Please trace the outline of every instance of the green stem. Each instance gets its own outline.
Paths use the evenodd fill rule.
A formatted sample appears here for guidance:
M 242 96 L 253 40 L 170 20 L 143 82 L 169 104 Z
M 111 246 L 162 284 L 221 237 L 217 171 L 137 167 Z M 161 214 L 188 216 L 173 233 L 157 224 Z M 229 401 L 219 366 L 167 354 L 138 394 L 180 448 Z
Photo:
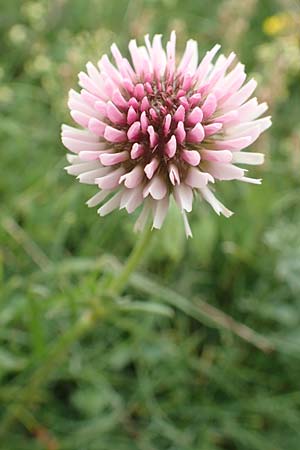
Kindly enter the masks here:
M 25 390 L 23 387 L 15 398 L 19 399 L 9 407 L 2 421 L 0 428 L 0 437 L 4 437 L 11 427 L 16 419 L 20 419 L 21 414 L 24 407 L 28 407 L 30 403 L 34 402 L 41 387 L 47 380 L 53 371 L 58 365 L 59 360 L 63 358 L 67 353 L 73 342 L 81 338 L 87 330 L 91 329 L 98 319 L 103 316 L 103 309 L 98 307 L 98 303 L 92 306 L 92 310 L 87 312 L 79 318 L 79 320 L 58 339 L 48 354 L 48 356 L 35 371 L 30 378 Z M 121 294 L 126 285 L 131 274 L 135 269 L 144 255 L 147 247 L 150 241 L 151 233 L 151 229 L 148 225 L 144 230 L 128 258 L 120 274 L 113 278 L 108 287 L 109 293 L 115 296 Z
M 116 295 L 121 294 L 126 285 L 131 274 L 135 269 L 144 255 L 153 234 L 150 226 L 146 226 L 139 238 L 136 244 L 128 258 L 121 272 L 118 276 L 114 278 L 108 287 L 109 294 Z

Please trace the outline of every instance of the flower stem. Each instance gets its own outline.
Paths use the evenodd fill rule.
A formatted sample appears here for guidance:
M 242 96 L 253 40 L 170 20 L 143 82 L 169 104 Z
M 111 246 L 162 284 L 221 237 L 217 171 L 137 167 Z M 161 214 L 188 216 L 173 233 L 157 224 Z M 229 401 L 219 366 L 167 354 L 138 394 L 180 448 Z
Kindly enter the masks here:
M 153 234 L 154 234 L 149 225 L 144 229 L 131 253 L 128 258 L 120 274 L 114 278 L 108 287 L 109 294 L 116 295 L 121 294 L 126 285 L 129 278 L 131 274 L 135 269 L 138 265 L 144 255 Z
M 57 366 L 59 361 L 66 355 L 68 350 L 75 341 L 79 339 L 89 330 L 94 326 L 97 321 L 104 315 L 102 310 L 98 305 L 93 305 L 80 319 L 58 339 L 52 348 L 47 357 L 32 374 L 27 384 L 26 389 L 21 388 L 18 393 L 16 402 L 10 405 L 4 417 L 0 427 L 0 437 L 4 437 L 13 424 L 16 419 L 20 420 L 24 406 L 28 407 L 30 403 L 36 401 L 39 392 L 42 386 L 47 380 Z M 151 227 L 147 226 L 144 230 L 128 258 L 120 274 L 113 278 L 107 289 L 109 293 L 115 296 L 121 294 L 127 283 L 130 276 L 141 260 L 150 241 L 151 235 Z

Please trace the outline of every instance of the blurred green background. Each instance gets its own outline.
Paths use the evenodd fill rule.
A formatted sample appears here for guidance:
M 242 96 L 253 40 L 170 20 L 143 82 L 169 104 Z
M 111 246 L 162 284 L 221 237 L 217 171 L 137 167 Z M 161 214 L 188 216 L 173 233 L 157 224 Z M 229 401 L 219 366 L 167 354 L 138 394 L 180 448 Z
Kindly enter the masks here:
M 183 0 L 85 0 L 13 1 L 0 0 L 0 140 L 1 144 L 0 287 L 0 449 L 9 450 L 300 450 L 300 182 L 300 4 L 298 0 Z M 274 125 L 258 141 L 253 149 L 266 153 L 266 164 L 251 174 L 263 177 L 263 186 L 253 186 L 232 182 L 217 185 L 218 198 L 236 214 L 230 219 L 219 218 L 207 205 L 199 202 L 190 217 L 194 238 L 187 241 L 177 212 L 172 210 L 162 231 L 155 234 L 152 245 L 125 292 L 123 300 L 107 298 L 104 283 L 126 258 L 136 240 L 133 229 L 134 217 L 118 212 L 102 219 L 84 203 L 94 192 L 91 186 L 80 185 L 64 173 L 65 153 L 59 138 L 61 122 L 71 123 L 66 106 L 68 89 L 77 85 L 77 74 L 88 60 L 96 62 L 114 40 L 126 55 L 128 39 L 158 32 L 167 35 L 173 28 L 177 31 L 179 51 L 190 36 L 198 41 L 201 54 L 218 41 L 226 54 L 233 49 L 259 83 L 258 97 L 269 103 Z

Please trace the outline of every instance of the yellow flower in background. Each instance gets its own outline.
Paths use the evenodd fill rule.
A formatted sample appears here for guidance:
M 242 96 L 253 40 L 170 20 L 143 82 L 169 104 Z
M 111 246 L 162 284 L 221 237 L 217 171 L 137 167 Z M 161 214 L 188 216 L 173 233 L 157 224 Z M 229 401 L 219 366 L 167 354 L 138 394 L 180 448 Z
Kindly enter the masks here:
M 265 34 L 272 36 L 278 34 L 283 31 L 288 27 L 292 25 L 293 21 L 292 17 L 289 14 L 285 13 L 279 13 L 279 14 L 271 16 L 265 19 L 263 23 L 263 30 Z

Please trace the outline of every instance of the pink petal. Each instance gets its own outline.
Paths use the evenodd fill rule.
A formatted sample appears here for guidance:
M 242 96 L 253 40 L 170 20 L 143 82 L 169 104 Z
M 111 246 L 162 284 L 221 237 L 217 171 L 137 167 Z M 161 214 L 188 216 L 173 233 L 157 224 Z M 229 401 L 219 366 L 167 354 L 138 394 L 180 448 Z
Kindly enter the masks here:
M 203 113 L 200 107 L 197 106 L 190 112 L 187 118 L 187 125 L 189 126 L 193 126 L 202 121 L 203 117 Z
M 98 192 L 86 202 L 87 206 L 89 207 L 93 207 L 97 205 L 103 201 L 110 193 L 112 191 L 107 191 L 103 190 L 99 192 Z
M 170 82 L 173 78 L 175 70 L 175 55 L 176 39 L 176 35 L 175 31 L 172 31 L 170 38 L 170 40 L 167 44 L 167 69 Z
M 168 195 L 161 200 L 155 202 L 154 212 L 153 227 L 154 228 L 159 230 L 162 226 L 168 211 L 169 204 L 169 200 Z
M 131 189 L 134 188 L 140 184 L 144 177 L 144 172 L 142 166 L 139 165 L 134 167 L 131 171 L 125 174 L 120 177 L 120 183 L 124 181 L 124 184 L 126 187 Z
M 127 117 L 127 121 L 128 125 L 132 125 L 133 123 L 137 121 L 138 117 L 138 115 L 134 108 L 131 105 L 128 110 Z
M 130 141 L 133 141 L 138 139 L 139 138 L 140 130 L 140 123 L 141 122 L 137 121 L 130 126 L 127 132 L 127 136 Z
M 230 217 L 233 213 L 224 206 L 214 195 L 207 186 L 200 189 L 200 190 L 202 197 L 211 205 L 214 210 L 218 215 L 223 214 L 226 218 Z
M 141 128 L 142 132 L 145 134 L 147 131 L 149 124 L 149 122 L 145 111 L 143 111 L 140 118 Z
M 96 96 L 92 94 L 86 90 L 85 89 L 81 89 L 81 95 L 82 99 L 92 107 L 95 107 L 96 102 L 103 102 L 105 105 L 105 102 L 101 101 L 98 96 Z
M 118 143 L 125 142 L 127 139 L 126 133 L 122 130 L 119 130 L 107 125 L 105 129 L 104 136 L 105 139 L 109 141 L 114 143 Z
M 111 189 L 116 188 L 119 184 L 120 177 L 124 174 L 125 170 L 123 167 L 119 167 L 119 168 L 115 170 L 110 172 L 106 175 L 95 179 L 95 181 L 101 189 Z
M 103 122 L 95 118 L 91 118 L 88 123 L 88 126 L 89 130 L 95 134 L 100 137 L 103 137 L 105 132 L 106 124 Z
M 180 178 L 178 169 L 176 165 L 171 163 L 168 167 L 169 174 L 169 178 L 174 187 L 176 183 L 179 184 L 180 184 Z
M 186 73 L 184 76 L 182 83 L 182 89 L 186 92 L 190 90 L 194 82 L 194 78 L 190 73 Z
M 123 192 L 121 191 L 116 194 L 107 202 L 100 208 L 97 211 L 100 216 L 104 216 L 108 214 L 114 210 L 115 209 L 119 208 L 120 202 Z
M 248 117 L 251 116 L 252 116 L 254 111 L 256 111 L 257 105 L 258 107 L 258 102 L 256 98 L 253 98 L 251 99 L 238 108 L 238 110 L 240 117 L 241 121 L 249 121 L 252 120 Z
M 82 161 L 79 155 L 69 154 L 67 154 L 66 157 L 69 163 L 71 164 L 75 164 L 79 163 L 78 164 L 82 162 Z
M 142 83 L 139 83 L 135 85 L 134 90 L 134 95 L 137 100 L 141 100 L 145 95 L 144 87 Z
M 74 138 L 72 139 L 77 139 L 88 142 L 97 142 L 98 144 L 99 138 L 87 130 L 84 130 L 73 127 L 63 124 L 62 127 L 62 136 L 67 137 Z
M 107 107 L 106 109 L 107 113 L 107 117 L 108 117 L 110 121 L 118 125 L 123 125 L 126 123 L 126 119 L 124 114 L 120 112 L 118 108 L 110 101 L 107 103 Z
M 187 217 L 186 213 L 183 209 L 182 212 L 181 211 L 183 218 L 184 222 L 185 232 L 187 238 L 192 237 L 192 233 Z
M 73 164 L 64 168 L 67 172 L 68 174 L 76 176 L 86 172 L 98 170 L 101 167 L 98 161 L 92 161 L 88 162 L 82 162 L 78 164 Z
M 104 166 L 109 166 L 113 165 L 118 164 L 127 160 L 128 158 L 128 153 L 125 149 L 124 151 L 116 153 L 105 153 L 101 154 L 99 158 L 101 162 Z
M 190 105 L 186 97 L 187 96 L 182 95 L 184 96 L 179 97 L 179 100 L 180 104 L 184 106 L 185 110 L 189 110 L 190 106 Z
M 157 133 L 154 130 L 153 126 L 148 126 L 147 130 L 149 135 L 150 144 L 150 148 L 154 148 L 158 143 L 159 137 Z
M 97 67 L 96 67 L 90 62 L 89 61 L 86 65 L 88 75 L 97 85 L 101 86 L 102 82 L 102 78 L 100 73 Z
M 209 81 L 206 88 L 203 92 L 204 93 L 211 91 L 214 86 L 215 90 L 218 85 L 223 82 L 225 73 L 226 71 L 233 61 L 236 55 L 232 52 L 231 53 L 226 59 L 222 54 L 219 58 L 210 76 Z M 222 61 L 219 65 L 219 63 L 221 60 L 222 57 Z
M 248 183 L 253 184 L 260 185 L 262 181 L 261 179 L 258 179 L 246 177 L 242 177 L 238 179 L 240 180 L 239 181 L 247 182 Z
M 234 127 L 227 128 L 227 134 L 238 137 L 245 136 L 251 136 L 252 142 L 264 131 L 269 128 L 272 124 L 271 118 L 272 117 L 268 116 L 263 118 L 248 122 L 244 122 Z
M 107 168 L 100 168 L 98 169 L 97 169 L 79 174 L 78 178 L 80 183 L 89 184 L 95 184 L 98 177 L 101 177 L 107 174 Z
M 136 222 L 135 221 L 134 230 L 135 232 L 142 231 L 145 227 L 146 224 L 151 210 L 150 203 L 148 200 L 144 201 L 144 205 L 142 210 Z
M 191 212 L 192 210 L 193 198 L 193 192 L 190 186 L 187 185 L 183 183 L 179 185 L 174 186 L 174 191 L 173 189 L 174 197 L 178 205 L 181 210 L 186 210 L 187 212 Z
M 229 98 L 228 98 L 226 102 L 224 102 L 222 106 L 223 108 L 228 106 L 231 105 L 234 107 L 236 107 L 242 104 L 249 98 L 256 88 L 257 84 L 257 82 L 253 79 L 251 79 L 238 91 L 235 93 Z
M 123 57 L 120 51 L 115 43 L 114 42 L 111 46 L 111 52 L 114 58 L 118 68 L 120 71 L 120 66 L 121 66 L 123 61 Z
M 216 92 L 216 96 L 218 100 L 219 104 L 221 104 L 229 98 L 242 86 L 247 76 L 244 70 L 245 66 L 239 63 L 232 72 L 227 75 L 224 79 L 222 85 L 220 83 L 218 95 Z
M 228 163 L 232 161 L 233 157 L 233 155 L 230 151 L 226 150 L 213 151 L 213 150 L 202 149 L 201 152 L 201 156 L 203 160 L 218 162 Z
M 99 116 L 99 115 L 95 110 L 90 108 L 87 104 L 81 101 L 78 101 L 73 99 L 69 99 L 68 102 L 68 106 L 70 110 L 75 110 L 84 114 L 85 114 L 90 117 L 95 116 Z
M 178 122 L 177 129 L 176 127 L 175 134 L 176 138 L 178 143 L 181 144 L 183 143 L 186 137 L 186 134 L 183 122 Z
M 144 86 L 145 86 L 146 92 L 149 94 L 153 94 L 153 90 L 152 86 L 150 82 L 146 82 Z
M 177 145 L 176 137 L 173 135 L 172 135 L 169 141 L 165 144 L 164 151 L 166 155 L 170 158 L 173 158 L 176 153 Z
M 107 112 L 107 106 L 105 102 L 101 100 L 97 100 L 94 104 L 94 108 L 99 112 L 100 112 L 101 115 L 106 116 Z
M 164 198 L 167 193 L 167 186 L 165 182 L 159 175 L 155 175 L 149 182 L 147 186 L 145 188 L 143 192 L 143 194 L 144 198 L 148 196 L 150 194 L 154 200 L 160 200 Z
M 163 124 L 164 133 L 165 137 L 169 132 L 170 130 L 170 126 L 171 124 L 172 118 L 170 114 L 167 114 L 164 120 L 164 126 Z
M 201 188 L 205 186 L 206 186 L 209 181 L 214 182 L 214 180 L 212 176 L 208 173 L 201 172 L 200 170 L 195 168 L 191 167 L 188 171 L 187 175 L 184 182 L 193 188 Z
M 247 111 L 247 112 L 241 109 L 244 107 L 240 107 L 239 109 L 239 113 L 242 116 L 243 120 L 247 120 L 250 121 L 256 119 L 266 112 L 268 110 L 268 106 L 266 102 L 264 102 L 254 107 L 256 108 Z
M 84 88 L 89 92 L 104 100 L 108 99 L 104 92 L 101 92 L 101 87 L 96 84 L 86 73 L 82 72 L 80 72 L 78 76 L 79 80 L 79 85 L 83 88 Z
M 166 56 L 165 52 L 162 47 L 161 39 L 161 35 L 155 35 L 154 34 L 152 50 L 151 47 L 147 41 L 147 36 L 145 36 L 145 40 L 148 50 L 150 54 L 154 72 L 156 76 L 158 79 L 164 74 L 166 66 Z
M 263 164 L 264 160 L 264 154 L 251 152 L 234 152 L 232 155 L 232 161 L 233 163 L 237 163 L 255 165 L 259 165 Z
M 148 99 L 146 95 L 142 100 L 141 103 L 140 109 L 143 113 L 143 111 L 147 111 L 150 107 L 150 104 Z
M 224 124 L 216 122 L 208 125 L 204 125 L 204 128 L 205 136 L 209 136 L 217 133 L 222 129 L 223 125 Z
M 190 107 L 193 108 L 195 106 L 199 105 L 200 100 L 201 102 L 202 96 L 200 93 L 195 93 L 197 94 L 193 94 L 189 99 Z
M 221 45 L 217 44 L 209 51 L 208 51 L 200 63 L 197 69 L 196 74 L 199 83 L 204 79 L 208 72 L 209 71 L 211 62 L 216 54 L 219 50 Z
M 150 108 L 149 112 L 151 116 L 152 120 L 156 121 L 158 118 L 159 117 L 158 114 L 154 108 Z
M 86 161 L 90 161 L 94 160 L 99 159 L 99 155 L 104 151 L 80 151 L 79 156 L 82 160 Z
M 247 147 L 251 144 L 251 137 L 247 136 L 243 137 L 237 138 L 236 139 L 220 140 L 213 140 L 213 143 L 208 144 L 211 145 L 214 149 L 219 150 L 228 150 L 237 151 Z
M 86 128 L 88 127 L 88 123 L 90 119 L 90 116 L 86 114 L 76 110 L 72 110 L 70 113 L 75 122 L 82 126 L 82 127 Z
M 114 102 L 116 106 L 123 109 L 127 109 L 128 107 L 128 103 L 119 90 L 115 90 L 113 93 L 112 97 L 112 101 Z
M 122 79 L 121 75 L 118 71 L 113 65 L 106 54 L 104 54 L 101 58 L 98 63 L 98 67 L 100 68 L 101 72 L 105 72 L 113 82 L 117 85 L 121 83 Z
M 132 159 L 136 159 L 143 155 L 145 150 L 142 144 L 134 143 L 131 150 L 131 154 L 130 155 Z
M 197 42 L 191 39 L 187 41 L 187 42 L 185 50 L 177 70 L 178 73 L 183 73 L 189 70 L 190 70 L 191 73 L 194 73 L 197 67 L 198 57 L 198 47 Z
M 195 150 L 183 150 L 181 154 L 182 159 L 192 166 L 198 166 L 201 158 L 199 152 Z
M 182 104 L 177 109 L 173 116 L 173 119 L 177 122 L 182 121 L 183 123 L 185 116 L 185 109 Z
M 94 105 L 90 105 L 90 104 L 86 102 L 82 95 L 71 89 L 69 92 L 68 106 L 70 110 L 77 110 L 90 116 L 92 116 L 96 114 L 94 109 Z
M 145 166 L 144 171 L 148 179 L 151 179 L 153 176 L 159 165 L 159 161 L 158 158 L 153 158 L 152 161 Z
M 107 98 L 106 99 L 112 98 L 114 91 L 115 93 L 116 86 L 112 81 L 110 78 L 106 78 L 104 83 L 103 90 L 105 93 Z
M 244 176 L 245 171 L 242 169 L 233 165 L 228 163 L 214 162 L 206 162 L 205 164 L 205 168 L 213 177 L 218 179 L 221 180 L 229 180 L 238 179 Z
M 126 209 L 128 213 L 132 213 L 143 201 L 142 188 L 139 186 L 132 189 L 124 189 L 120 204 L 120 209 L 126 208 Z
M 81 151 L 95 151 L 102 150 L 104 146 L 103 143 L 93 142 L 82 141 L 80 140 L 62 136 L 62 141 L 65 147 L 75 153 L 79 153 Z
M 215 111 L 217 107 L 217 102 L 216 98 L 214 94 L 209 94 L 204 102 L 202 106 L 203 118 L 205 120 L 211 116 Z
M 126 90 L 128 94 L 133 95 L 134 88 L 134 84 L 130 78 L 123 78 L 122 83 L 122 87 Z M 133 98 L 136 100 L 134 96 Z
M 188 142 L 199 143 L 204 139 L 205 135 L 204 129 L 202 125 L 199 123 L 197 123 L 192 129 L 188 131 L 187 136 L 187 140 Z
M 133 107 L 134 109 L 138 110 L 139 108 L 139 103 L 136 99 L 135 97 L 131 97 L 128 102 L 128 105 Z
M 239 123 L 240 121 L 239 114 L 237 110 L 232 110 L 220 116 L 216 117 L 215 118 L 216 121 L 223 124 L 235 123 Z

